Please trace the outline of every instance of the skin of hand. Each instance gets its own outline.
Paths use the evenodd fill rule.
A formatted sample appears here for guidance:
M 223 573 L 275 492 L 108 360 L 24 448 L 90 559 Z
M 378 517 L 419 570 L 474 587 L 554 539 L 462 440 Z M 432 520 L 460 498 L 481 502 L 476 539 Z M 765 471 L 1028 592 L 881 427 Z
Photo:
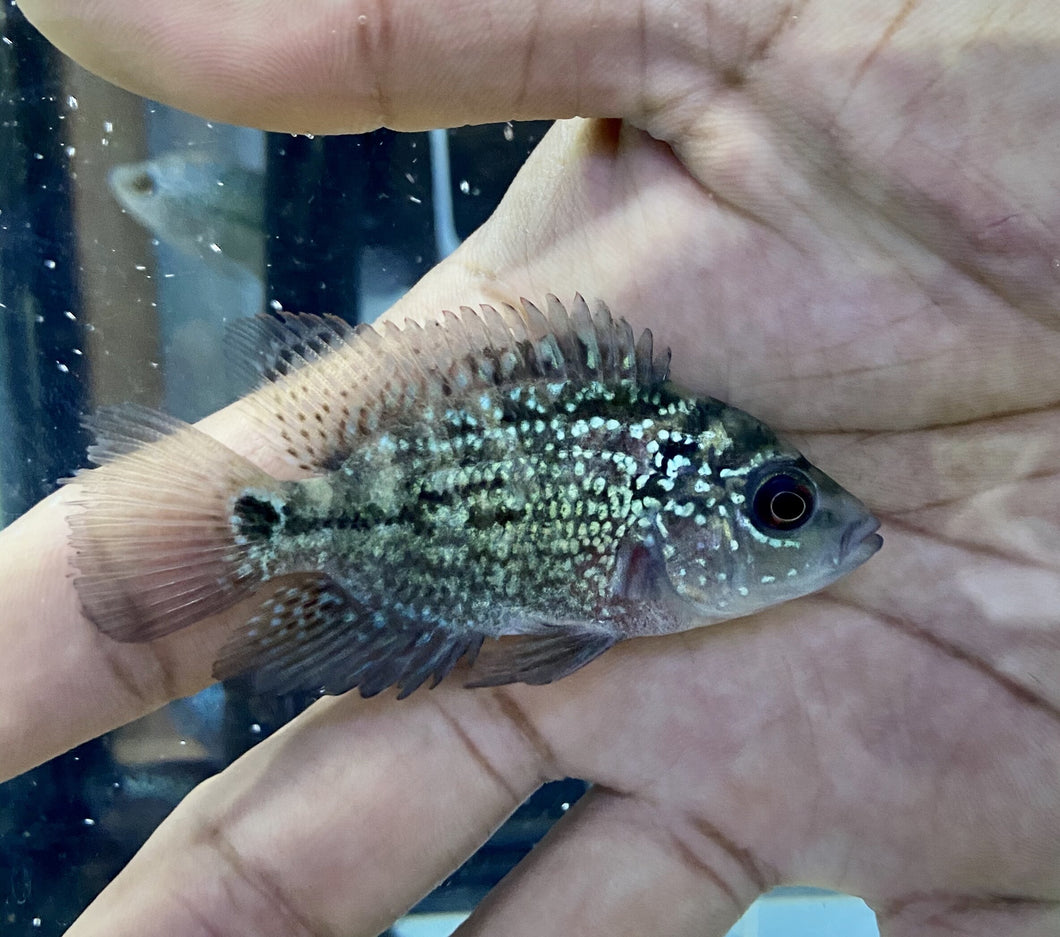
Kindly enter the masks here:
M 1060 286 L 1060 22 L 1051 3 L 926 0 L 600 4 L 495 0 L 375 3 L 22 0 L 23 11 L 63 50 L 120 85 L 216 119 L 288 131 L 412 129 L 503 119 L 563 117 L 537 149 L 493 218 L 390 313 L 421 318 L 449 306 L 582 291 L 673 346 L 675 379 L 749 410 L 785 434 L 883 517 L 886 546 L 876 558 L 828 591 L 751 618 L 671 637 L 627 642 L 557 685 L 466 692 L 456 679 L 405 700 L 325 698 L 188 797 L 70 931 L 71 935 L 373 935 L 461 862 L 542 780 L 574 774 L 596 786 L 470 918 L 461 934 L 721 935 L 760 892 L 780 883 L 809 883 L 862 895 L 877 912 L 883 937 L 1032 937 L 1060 933 Z M 0 775 L 5 777 L 204 685 L 230 615 L 147 646 L 113 644 L 78 614 L 66 546 L 67 493 L 60 491 L 1 534 Z M 269 468 L 279 459 L 269 439 L 248 434 L 237 404 L 203 422 L 208 431 Z

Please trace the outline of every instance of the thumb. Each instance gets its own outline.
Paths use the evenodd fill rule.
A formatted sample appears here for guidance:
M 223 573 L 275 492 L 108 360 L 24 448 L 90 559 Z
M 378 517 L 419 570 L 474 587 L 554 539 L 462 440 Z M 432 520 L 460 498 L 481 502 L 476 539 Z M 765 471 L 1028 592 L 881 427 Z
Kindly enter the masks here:
M 276 130 L 304 132 L 361 132 L 383 126 L 404 130 L 504 120 L 580 116 L 630 116 L 645 97 L 645 75 L 680 57 L 692 68 L 697 58 L 688 30 L 666 15 L 665 22 L 648 23 L 640 4 L 493 0 L 378 0 L 353 3 L 330 0 L 243 0 L 219 5 L 211 0 L 178 0 L 160 4 L 131 0 L 25 0 L 19 5 L 29 19 L 59 48 L 91 70 L 132 91 L 212 119 Z

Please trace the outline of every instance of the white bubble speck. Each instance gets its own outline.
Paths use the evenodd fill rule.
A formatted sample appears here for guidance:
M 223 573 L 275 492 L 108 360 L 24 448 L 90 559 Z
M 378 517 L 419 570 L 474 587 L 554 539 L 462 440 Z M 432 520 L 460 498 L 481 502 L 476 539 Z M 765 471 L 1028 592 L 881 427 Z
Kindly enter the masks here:
M 261 733 L 262 729 L 260 724 L 255 723 L 250 726 L 250 733 L 257 735 Z
M 47 259 L 43 261 L 45 268 L 52 270 L 56 268 L 56 264 L 55 260 L 51 259 Z
M 83 823 L 86 826 L 90 827 L 95 825 L 96 821 L 92 818 L 84 818 Z
M 210 250 L 215 253 L 223 253 L 221 248 L 216 242 L 211 242 L 209 245 Z
M 470 190 L 470 185 L 469 181 L 465 179 L 460 181 L 459 185 L 459 189 L 464 195 L 469 194 Z
M 271 309 L 277 312 L 283 312 L 283 306 L 280 301 L 276 299 L 272 299 L 269 303 Z
M 70 110 L 74 110 L 75 111 L 79 109 L 79 103 L 76 97 L 72 95 L 69 95 L 66 100 L 67 106 Z
M 103 129 L 106 134 L 111 134 L 114 130 L 114 123 L 108 120 L 103 122 Z
M 68 145 L 64 147 L 64 151 L 67 157 L 72 158 L 76 156 L 76 147 L 72 145 Z
M 64 374 L 69 373 L 69 368 L 66 364 L 57 361 L 56 364 L 59 371 Z
M 64 316 L 72 321 L 76 321 L 76 315 L 72 311 L 68 310 L 64 310 Z
M 42 919 L 39 917 L 34 917 L 31 922 L 33 927 L 38 928 L 42 926 Z
M 361 26 L 368 24 L 368 19 L 367 15 L 362 14 L 358 16 L 358 22 Z
M 514 141 L 514 129 L 511 122 L 506 122 L 502 131 L 504 139 L 509 142 Z
M 134 267 L 135 271 L 142 272 L 146 271 L 146 265 L 140 264 L 136 264 Z
M 409 201 L 414 204 L 422 204 L 422 200 L 415 196 L 409 196 Z

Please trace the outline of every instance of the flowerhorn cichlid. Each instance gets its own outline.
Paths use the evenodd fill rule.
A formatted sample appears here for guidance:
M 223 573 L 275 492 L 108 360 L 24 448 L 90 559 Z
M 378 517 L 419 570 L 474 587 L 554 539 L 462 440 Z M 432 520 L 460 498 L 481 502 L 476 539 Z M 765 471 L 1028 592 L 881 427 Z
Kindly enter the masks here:
M 395 685 L 402 696 L 445 677 L 462 657 L 474 663 L 469 686 L 551 682 L 584 666 L 621 639 L 675 632 L 738 617 L 820 589 L 869 559 L 881 545 L 877 521 L 864 506 L 756 419 L 715 399 L 688 395 L 666 381 L 670 353 L 654 358 L 650 331 L 635 338 L 629 323 L 577 297 L 570 312 L 551 295 L 544 312 L 530 304 L 446 313 L 441 323 L 349 327 L 339 319 L 292 315 L 239 322 L 233 342 L 258 362 L 266 384 L 246 401 L 257 426 L 279 436 L 300 480 L 280 481 L 197 429 L 151 410 L 129 406 L 97 415 L 89 459 L 101 466 L 72 478 L 79 507 L 71 519 L 77 590 L 86 615 L 106 634 L 120 641 L 149 641 L 192 624 L 253 594 L 258 603 L 229 640 L 213 670 L 222 679 L 249 672 L 258 691 L 359 689 L 365 697 Z
M 108 186 L 122 208 L 158 239 L 227 273 L 237 268 L 261 279 L 264 271 L 264 174 L 233 163 L 220 161 L 201 151 L 176 151 L 148 160 L 114 166 L 108 175 Z

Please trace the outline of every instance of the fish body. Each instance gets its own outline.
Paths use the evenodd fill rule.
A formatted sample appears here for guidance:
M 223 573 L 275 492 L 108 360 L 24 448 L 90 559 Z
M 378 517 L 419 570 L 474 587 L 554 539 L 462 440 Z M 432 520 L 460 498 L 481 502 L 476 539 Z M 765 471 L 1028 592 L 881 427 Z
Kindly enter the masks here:
M 438 327 L 351 328 L 336 320 L 291 316 L 243 326 L 243 352 L 257 355 L 269 384 L 252 398 L 258 424 L 278 430 L 299 479 L 277 480 L 198 431 L 159 414 L 128 409 L 99 418 L 93 458 L 106 465 L 77 477 L 85 510 L 70 522 L 80 575 L 76 582 L 86 613 L 102 630 L 121 640 L 150 640 L 259 593 L 260 605 L 230 641 L 214 670 L 221 678 L 252 671 L 260 689 L 358 689 L 368 696 L 396 683 L 402 695 L 445 676 L 462 656 L 473 660 L 485 639 L 512 638 L 492 646 L 473 674 L 473 683 L 550 682 L 584 665 L 621 639 L 674 632 L 738 617 L 823 587 L 872 556 L 881 542 L 868 509 L 754 418 L 717 400 L 685 394 L 667 381 L 667 357 L 655 360 L 647 331 L 635 342 L 629 325 L 579 298 L 570 313 L 552 297 L 547 308 L 464 310 Z
M 220 161 L 204 153 L 175 151 L 149 160 L 115 166 L 107 176 L 110 190 L 122 208 L 158 239 L 223 270 L 239 268 L 261 279 L 264 269 L 264 174 L 233 163 Z

